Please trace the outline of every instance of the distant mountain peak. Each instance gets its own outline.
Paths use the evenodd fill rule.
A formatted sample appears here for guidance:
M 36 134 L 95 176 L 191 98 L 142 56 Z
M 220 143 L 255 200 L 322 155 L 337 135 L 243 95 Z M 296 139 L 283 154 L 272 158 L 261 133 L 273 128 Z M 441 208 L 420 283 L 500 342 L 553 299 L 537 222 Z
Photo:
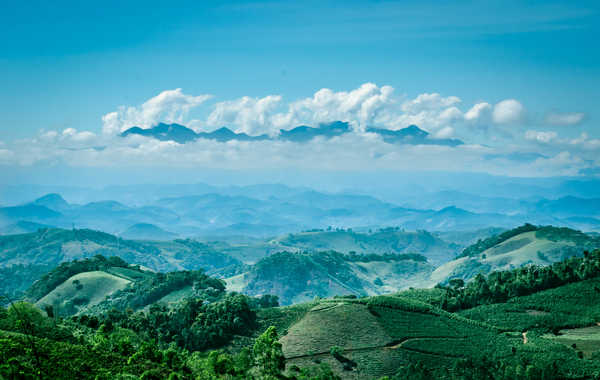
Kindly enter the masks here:
M 31 203 L 33 204 L 43 206 L 56 211 L 60 211 L 65 209 L 69 207 L 69 205 L 60 194 L 54 193 L 50 193 L 38 198 Z

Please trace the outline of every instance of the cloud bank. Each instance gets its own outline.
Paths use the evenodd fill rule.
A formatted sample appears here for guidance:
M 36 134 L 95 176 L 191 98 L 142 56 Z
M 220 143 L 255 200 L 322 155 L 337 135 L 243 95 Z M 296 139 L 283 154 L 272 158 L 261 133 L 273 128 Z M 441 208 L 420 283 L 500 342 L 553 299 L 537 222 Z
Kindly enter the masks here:
M 425 93 L 412 98 L 397 94 L 393 87 L 367 83 L 346 92 L 323 88 L 308 97 L 286 102 L 281 94 L 210 102 L 211 94 L 189 95 L 178 89 L 164 91 L 139 105 L 123 106 L 102 116 L 102 133 L 71 128 L 60 131 L 42 131 L 33 137 L 0 145 L 0 165 L 22 166 L 37 165 L 63 165 L 81 167 L 153 167 L 166 169 L 170 167 L 191 168 L 258 169 L 396 170 L 470 171 L 513 176 L 540 176 L 577 175 L 600 166 L 600 141 L 584 133 L 574 138 L 562 137 L 552 126 L 580 122 L 580 114 L 559 114 L 548 120 L 544 129 L 529 127 L 526 107 L 515 99 L 465 105 L 459 96 L 447 96 L 436 93 Z M 349 122 L 353 131 L 333 138 L 317 137 L 306 143 L 300 143 L 275 139 L 256 141 L 232 141 L 224 142 L 202 139 L 182 144 L 135 135 L 120 137 L 121 132 L 133 126 L 148 128 L 159 122 L 175 122 L 190 126 L 197 130 L 209 131 L 225 126 L 239 133 L 277 135 L 281 129 L 289 129 L 302 125 L 315 126 L 337 120 Z M 414 124 L 429 132 L 432 138 L 460 138 L 466 143 L 458 146 L 389 144 L 380 135 L 366 132 L 367 127 L 398 130 Z M 190 112 L 201 105 L 209 109 L 204 118 L 188 120 Z

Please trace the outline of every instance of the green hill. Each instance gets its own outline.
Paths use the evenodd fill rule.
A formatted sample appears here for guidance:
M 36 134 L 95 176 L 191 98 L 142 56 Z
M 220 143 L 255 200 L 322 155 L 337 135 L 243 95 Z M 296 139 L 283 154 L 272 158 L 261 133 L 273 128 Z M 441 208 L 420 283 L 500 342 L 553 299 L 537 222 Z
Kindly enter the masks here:
M 454 258 L 463 246 L 459 244 L 449 243 L 426 231 L 407 232 L 395 227 L 391 227 L 368 232 L 358 232 L 347 229 L 331 229 L 325 230 L 319 229 L 296 233 L 292 233 L 268 239 L 250 239 L 246 237 L 231 237 L 227 239 L 223 237 L 204 238 L 205 243 L 214 249 L 232 256 L 247 264 L 254 264 L 264 257 L 281 251 L 298 252 L 313 251 L 313 252 L 334 250 L 341 253 L 376 254 L 392 254 L 415 253 L 424 255 L 433 264 L 439 265 Z
M 433 268 L 423 256 L 415 254 L 393 255 L 346 255 L 332 250 L 322 252 L 279 252 L 261 260 L 246 272 L 227 279 L 228 289 L 251 295 L 273 294 L 279 297 L 281 304 L 296 303 L 311 300 L 315 297 L 329 297 L 342 294 L 351 294 L 358 296 L 384 294 L 426 282 Z
M 69 314 L 73 314 L 86 307 L 97 305 L 118 290 L 122 290 L 128 287 L 132 282 L 128 280 L 103 271 L 92 271 L 74 275 L 58 286 L 49 293 L 35 303 L 42 308 L 46 305 L 51 305 L 54 309 L 55 313 L 62 315 Z
M 572 229 L 547 226 L 540 227 L 529 225 L 525 225 L 479 241 L 466 248 L 458 258 L 440 266 L 431 274 L 431 284 L 443 283 L 452 278 L 470 279 L 479 273 L 485 274 L 495 271 L 508 270 L 530 264 L 539 265 L 548 265 L 572 256 L 581 255 L 583 251 L 600 248 L 600 239 Z
M 187 298 L 204 294 L 202 289 L 209 287 L 215 288 L 215 293 L 207 295 L 211 298 L 222 293 L 225 287 L 222 281 L 208 277 L 201 271 L 179 271 L 166 273 L 158 273 L 141 269 L 137 266 L 130 265 L 117 257 L 105 258 L 101 255 L 88 259 L 64 263 L 40 278 L 25 292 L 26 299 L 41 308 L 51 306 L 55 315 L 71 315 L 83 312 L 99 312 L 116 308 L 123 310 L 129 308 L 136 310 L 158 302 L 167 304 Z

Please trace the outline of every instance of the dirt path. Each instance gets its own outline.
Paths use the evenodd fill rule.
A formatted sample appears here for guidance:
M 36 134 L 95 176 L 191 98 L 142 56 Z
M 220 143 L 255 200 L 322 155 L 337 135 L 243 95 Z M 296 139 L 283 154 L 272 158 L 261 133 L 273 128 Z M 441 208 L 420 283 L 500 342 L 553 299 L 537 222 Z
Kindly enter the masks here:
M 527 344 L 528 343 L 527 332 L 523 332 L 522 334 L 523 340 L 523 344 Z

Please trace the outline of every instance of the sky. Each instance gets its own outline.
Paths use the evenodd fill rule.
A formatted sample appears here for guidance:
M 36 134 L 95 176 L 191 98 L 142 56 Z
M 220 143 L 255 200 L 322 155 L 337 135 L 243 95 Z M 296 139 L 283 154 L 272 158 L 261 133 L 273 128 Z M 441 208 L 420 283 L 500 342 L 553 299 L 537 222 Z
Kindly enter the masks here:
M 101 169 L 139 167 L 244 170 L 394 170 L 471 171 L 508 177 L 599 176 L 600 152 L 599 106 L 600 89 L 600 4 L 596 1 L 323 1 L 201 2 L 195 1 L 5 2 L 0 17 L 0 168 L 23 179 L 40 168 Z M 134 124 L 147 128 L 158 122 L 179 122 L 200 132 L 227 126 L 240 133 L 277 135 L 278 131 L 302 124 L 314 126 L 335 120 L 350 121 L 354 133 L 329 140 L 317 139 L 305 144 L 276 141 L 250 143 L 202 141 L 180 144 L 133 137 L 124 139 L 117 134 Z M 399 146 L 386 143 L 364 130 L 370 126 L 397 130 L 414 123 L 435 138 L 458 138 L 466 143 L 461 146 Z

